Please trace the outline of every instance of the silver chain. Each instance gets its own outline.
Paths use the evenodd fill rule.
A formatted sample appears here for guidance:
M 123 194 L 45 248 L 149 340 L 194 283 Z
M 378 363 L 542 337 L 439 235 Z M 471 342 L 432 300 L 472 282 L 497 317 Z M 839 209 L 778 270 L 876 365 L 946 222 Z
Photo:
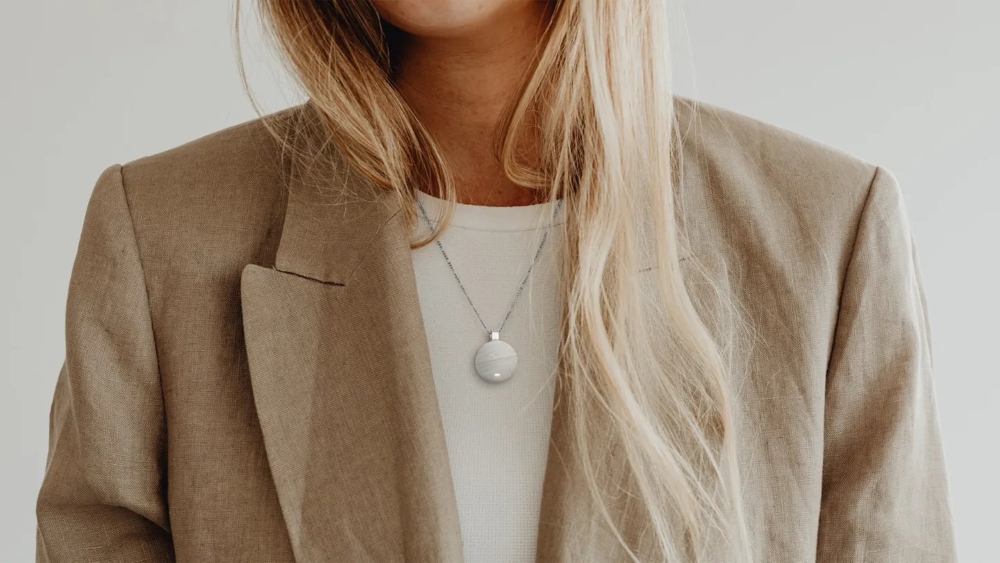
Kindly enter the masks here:
M 516 303 L 546 242 L 549 232 L 547 229 L 540 243 L 535 255 L 506 315 L 500 327 L 496 332 L 501 332 L 513 310 Z M 438 237 L 435 241 L 460 287 L 481 323 L 488 334 L 493 332 L 486 325 L 465 289 Z M 433 231 L 434 227 L 418 197 L 417 203 L 426 222 L 429 228 Z M 558 213 L 564 200 L 560 199 L 557 204 L 553 216 L 553 221 Z

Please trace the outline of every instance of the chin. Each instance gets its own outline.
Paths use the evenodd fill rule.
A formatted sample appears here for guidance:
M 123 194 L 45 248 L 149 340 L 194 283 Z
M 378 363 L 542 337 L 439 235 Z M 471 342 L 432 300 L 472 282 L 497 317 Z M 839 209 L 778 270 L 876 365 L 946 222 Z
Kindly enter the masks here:
M 539 4 L 542 0 L 372 0 L 381 18 L 406 33 L 422 37 L 446 37 L 463 35 L 503 21 L 504 16 L 530 7 L 534 4 Z

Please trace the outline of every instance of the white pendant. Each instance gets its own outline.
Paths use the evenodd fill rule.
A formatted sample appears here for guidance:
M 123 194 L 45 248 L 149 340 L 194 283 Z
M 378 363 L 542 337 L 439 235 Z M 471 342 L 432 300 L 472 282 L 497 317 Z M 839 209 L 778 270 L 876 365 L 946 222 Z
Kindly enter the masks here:
M 518 360 L 517 355 L 512 346 L 505 342 L 499 340 L 499 332 L 492 332 L 490 341 L 480 347 L 475 358 L 475 369 L 484 380 L 494 383 L 504 382 L 513 375 L 517 367 Z

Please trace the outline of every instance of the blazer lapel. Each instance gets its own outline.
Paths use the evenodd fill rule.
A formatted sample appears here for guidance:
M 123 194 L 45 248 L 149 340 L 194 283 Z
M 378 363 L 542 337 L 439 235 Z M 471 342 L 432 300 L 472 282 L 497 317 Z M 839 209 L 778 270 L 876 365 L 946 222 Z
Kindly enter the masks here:
M 395 195 L 375 188 L 342 166 L 335 169 L 293 174 L 281 238 L 273 267 L 251 264 L 242 269 L 241 294 L 244 334 L 253 391 L 269 463 L 297 561 L 460 561 L 462 556 L 459 526 L 441 419 L 436 397 L 406 232 Z

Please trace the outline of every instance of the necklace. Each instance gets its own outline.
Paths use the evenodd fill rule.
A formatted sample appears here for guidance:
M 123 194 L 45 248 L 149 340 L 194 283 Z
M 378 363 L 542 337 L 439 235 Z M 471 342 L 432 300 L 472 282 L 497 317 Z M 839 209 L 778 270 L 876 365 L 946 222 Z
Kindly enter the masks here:
M 474 364 L 477 372 L 482 379 L 492 383 L 498 383 L 506 381 L 513 375 L 517 367 L 518 361 L 517 353 L 509 343 L 500 340 L 500 334 L 516 303 L 546 242 L 549 233 L 547 229 L 523 280 L 515 295 L 512 303 L 498 330 L 492 332 L 486 325 L 465 289 L 439 239 L 435 240 L 459 286 L 486 332 L 489 340 L 479 348 L 474 359 Z M 429 228 L 433 231 L 433 226 L 423 206 L 418 199 L 417 203 Z M 553 213 L 553 221 L 564 200 L 560 199 Z

